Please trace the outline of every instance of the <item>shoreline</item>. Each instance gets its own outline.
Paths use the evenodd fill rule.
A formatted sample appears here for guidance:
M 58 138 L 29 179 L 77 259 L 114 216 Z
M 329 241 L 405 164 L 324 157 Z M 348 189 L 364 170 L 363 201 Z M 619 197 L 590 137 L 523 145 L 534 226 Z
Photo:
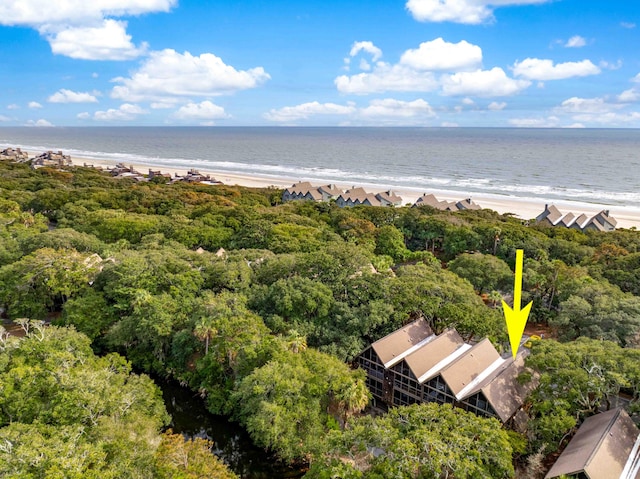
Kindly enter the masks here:
M 591 216 L 603 210 L 610 210 L 612 215 L 618 222 L 617 228 L 640 228 L 640 209 L 601 204 L 586 204 L 567 200 L 561 201 L 545 201 L 544 199 L 517 197 L 505 197 L 493 194 L 466 194 L 449 190 L 433 189 L 423 191 L 416 188 L 402 187 L 393 189 L 403 200 L 403 205 L 412 204 L 424 193 L 433 193 L 439 200 L 458 201 L 469 197 L 484 209 L 490 209 L 502 214 L 512 214 L 520 219 L 527 220 L 533 219 L 543 211 L 546 203 L 553 204 L 564 213 L 572 212 L 576 214 L 584 213 Z M 171 167 L 161 164 L 157 164 L 90 158 L 72 157 L 73 166 L 91 165 L 104 168 L 113 167 L 118 163 L 124 163 L 128 166 L 132 166 L 141 173 L 146 175 L 150 169 L 160 170 L 164 173 L 183 175 L 192 167 L 204 175 L 209 175 L 226 185 L 235 185 L 247 187 L 263 188 L 271 186 L 284 189 L 297 182 L 310 180 L 302 178 L 270 177 L 265 175 L 236 173 L 199 168 L 195 165 L 181 168 Z M 357 186 L 361 186 L 370 192 L 375 193 L 385 191 L 385 187 L 369 184 L 361 184 L 355 185 L 344 181 L 340 182 L 334 181 L 337 186 L 344 190 Z M 323 183 L 313 179 L 312 183 L 319 186 Z

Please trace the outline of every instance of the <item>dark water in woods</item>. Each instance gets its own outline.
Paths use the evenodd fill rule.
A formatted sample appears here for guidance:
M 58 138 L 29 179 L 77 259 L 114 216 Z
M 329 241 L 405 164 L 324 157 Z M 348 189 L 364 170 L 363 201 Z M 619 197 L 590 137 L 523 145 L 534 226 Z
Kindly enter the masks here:
M 225 417 L 211 414 L 207 410 L 202 399 L 189 389 L 180 387 L 176 382 L 161 380 L 155 377 L 155 381 L 162 390 L 166 407 L 172 418 L 172 422 L 170 426 L 175 433 L 180 433 L 189 438 L 199 437 L 215 441 L 213 453 L 220 458 L 239 476 L 244 479 L 300 478 L 304 474 L 305 470 L 280 464 L 274 457 L 253 444 L 248 434 L 239 424 L 228 421 Z

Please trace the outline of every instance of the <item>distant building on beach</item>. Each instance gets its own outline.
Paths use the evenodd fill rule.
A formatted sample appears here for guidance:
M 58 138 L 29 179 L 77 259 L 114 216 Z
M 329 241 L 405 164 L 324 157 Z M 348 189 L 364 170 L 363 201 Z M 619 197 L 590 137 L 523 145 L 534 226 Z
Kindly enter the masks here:
M 114 167 L 109 170 L 112 176 L 118 178 L 129 178 L 139 182 L 148 181 L 148 179 L 141 173 L 134 169 L 133 165 L 126 166 L 124 163 L 117 163 Z
M 420 318 L 375 342 L 353 361 L 367 372 L 367 385 L 374 399 L 374 405 L 382 408 L 428 402 L 448 403 L 486 417 L 493 417 L 519 430 L 526 423 L 526 415 L 522 408 L 526 397 L 536 384 L 536 379 L 521 385 L 517 378 L 525 369 L 524 360 L 529 350 L 521 350 L 514 360 L 511 354 L 503 358 L 487 338 L 473 345 L 466 343 L 454 329 L 448 329 L 439 335 L 435 335 L 424 319 Z
M 335 200 L 337 205 L 341 207 L 349 207 L 361 205 L 372 206 L 402 206 L 402 198 L 390 190 L 376 194 L 367 192 L 361 187 L 354 187 L 348 191 L 343 191 L 334 184 L 315 186 L 308 182 L 298 182 L 283 191 L 282 198 L 283 202 L 298 200 L 305 200 L 323 202 Z
M 554 205 L 546 204 L 543 212 L 536 217 L 535 223 L 553 227 L 563 227 L 576 229 L 583 232 L 590 231 L 613 231 L 617 225 L 617 221 L 611 216 L 609 210 L 603 210 L 591 217 L 584 214 L 577 216 L 571 212 L 564 214 Z
M 13 149 L 15 148 L 5 148 L 0 154 L 0 159 L 17 162 L 27 162 L 29 159 L 28 153 L 23 151 L 19 148 Z
M 544 479 L 550 479 L 568 476 L 573 477 L 592 479 L 640 479 L 640 432 L 633 421 L 623 409 L 614 409 L 590 417 L 585 420 L 567 446 L 546 475 Z
M 71 156 L 65 154 L 61 151 L 56 152 L 48 151 L 34 158 L 30 161 L 31 167 L 35 169 L 42 167 L 47 167 L 60 168 L 72 166 Z
M 187 175 L 182 176 L 177 173 L 175 173 L 173 178 L 171 179 L 171 183 L 182 182 L 192 183 L 215 184 L 219 184 L 221 183 L 209 175 L 205 175 L 201 174 L 198 170 L 192 168 L 185 174 Z
M 444 211 L 478 210 L 482 208 L 479 205 L 475 203 L 469 198 L 458 201 L 453 201 L 439 200 L 432 194 L 425 194 L 417 199 L 413 206 L 415 207 L 426 206 L 432 207 L 432 208 Z
M 361 187 L 355 187 L 346 191 L 337 198 L 336 202 L 339 207 L 351 207 L 360 205 L 373 206 L 383 206 L 382 202 L 372 193 L 368 193 Z

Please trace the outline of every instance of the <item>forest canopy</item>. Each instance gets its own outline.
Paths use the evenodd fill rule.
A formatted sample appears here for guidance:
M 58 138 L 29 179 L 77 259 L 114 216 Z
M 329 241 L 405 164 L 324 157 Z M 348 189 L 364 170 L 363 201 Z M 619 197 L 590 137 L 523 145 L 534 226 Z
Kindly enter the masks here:
M 154 384 L 140 372 L 173 378 L 202 396 L 211 412 L 231 416 L 248 430 L 256 444 L 277 453 L 282 460 L 311 464 L 308 477 L 327 477 L 329 469 L 347 477 L 384 477 L 390 469 L 402 477 L 443 477 L 456 470 L 455 477 L 507 477 L 542 450 L 552 455 L 583 418 L 611 405 L 619 393 L 628 398 L 628 410 L 636 412 L 640 393 L 637 352 L 640 341 L 640 234 L 633 230 L 585 233 L 539 226 L 487 210 L 443 213 L 429 208 L 338 207 L 333 203 L 295 202 L 281 204 L 279 189 L 131 182 L 88 168 L 30 170 L 26 165 L 0 162 L 0 304 L 6 324 L 15 320 L 29 330 L 21 341 L 0 332 L 0 388 L 0 437 L 12 447 L 0 455 L 0 470 L 7 471 L 36 453 L 35 444 L 49 460 L 40 466 L 80 477 L 89 469 L 128 478 L 118 467 L 155 471 L 156 477 L 199 477 L 195 471 L 176 473 L 172 454 L 188 455 L 204 471 L 219 467 L 204 460 L 210 444 L 159 433 L 168 420 Z M 382 419 L 360 415 L 370 400 L 363 374 L 348 364 L 371 343 L 418 317 L 424 317 L 436 333 L 455 327 L 467 342 L 488 337 L 501 352 L 508 348 L 500 300 L 510 300 L 516 248 L 525 250 L 523 302 L 534 301 L 529 321 L 545 332 L 545 338 L 534 343 L 527 364 L 540 375 L 540 386 L 527 401 L 531 417 L 523 436 L 509 436 L 492 421 L 433 405 L 394 410 Z M 451 449 L 453 468 L 437 455 L 426 457 L 418 451 L 425 441 Z M 470 460 L 461 451 L 470 449 L 469 430 L 478 432 L 474 449 L 485 461 Z M 441 432 L 453 423 L 466 424 L 455 437 L 443 438 Z M 366 461 L 366 469 L 344 463 L 345 453 Z M 407 432 L 405 421 L 427 421 L 429 425 Z M 400 460 L 389 451 L 416 451 L 412 459 Z M 371 427 L 384 431 L 385 441 L 366 435 Z M 487 440 L 505 445 L 499 451 L 482 449 Z M 361 456 L 372 447 L 387 452 L 384 456 Z M 72 461 L 72 451 L 83 451 Z M 23 387 L 25 377 L 35 378 Z

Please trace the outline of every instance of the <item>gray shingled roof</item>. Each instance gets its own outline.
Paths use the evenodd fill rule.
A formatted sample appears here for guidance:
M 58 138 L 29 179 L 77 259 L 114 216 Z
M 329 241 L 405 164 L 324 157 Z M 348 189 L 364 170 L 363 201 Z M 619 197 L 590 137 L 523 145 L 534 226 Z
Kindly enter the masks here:
M 424 319 L 420 318 L 373 343 L 372 347 L 384 365 L 388 368 L 397 363 L 430 338 L 434 338 L 432 330 Z
M 625 472 L 625 467 L 630 460 L 637 459 L 637 442 L 639 430 L 623 409 L 615 409 L 587 418 L 545 477 L 547 479 L 584 472 L 589 479 L 635 479 L 640 477 L 639 471 L 628 468 Z

